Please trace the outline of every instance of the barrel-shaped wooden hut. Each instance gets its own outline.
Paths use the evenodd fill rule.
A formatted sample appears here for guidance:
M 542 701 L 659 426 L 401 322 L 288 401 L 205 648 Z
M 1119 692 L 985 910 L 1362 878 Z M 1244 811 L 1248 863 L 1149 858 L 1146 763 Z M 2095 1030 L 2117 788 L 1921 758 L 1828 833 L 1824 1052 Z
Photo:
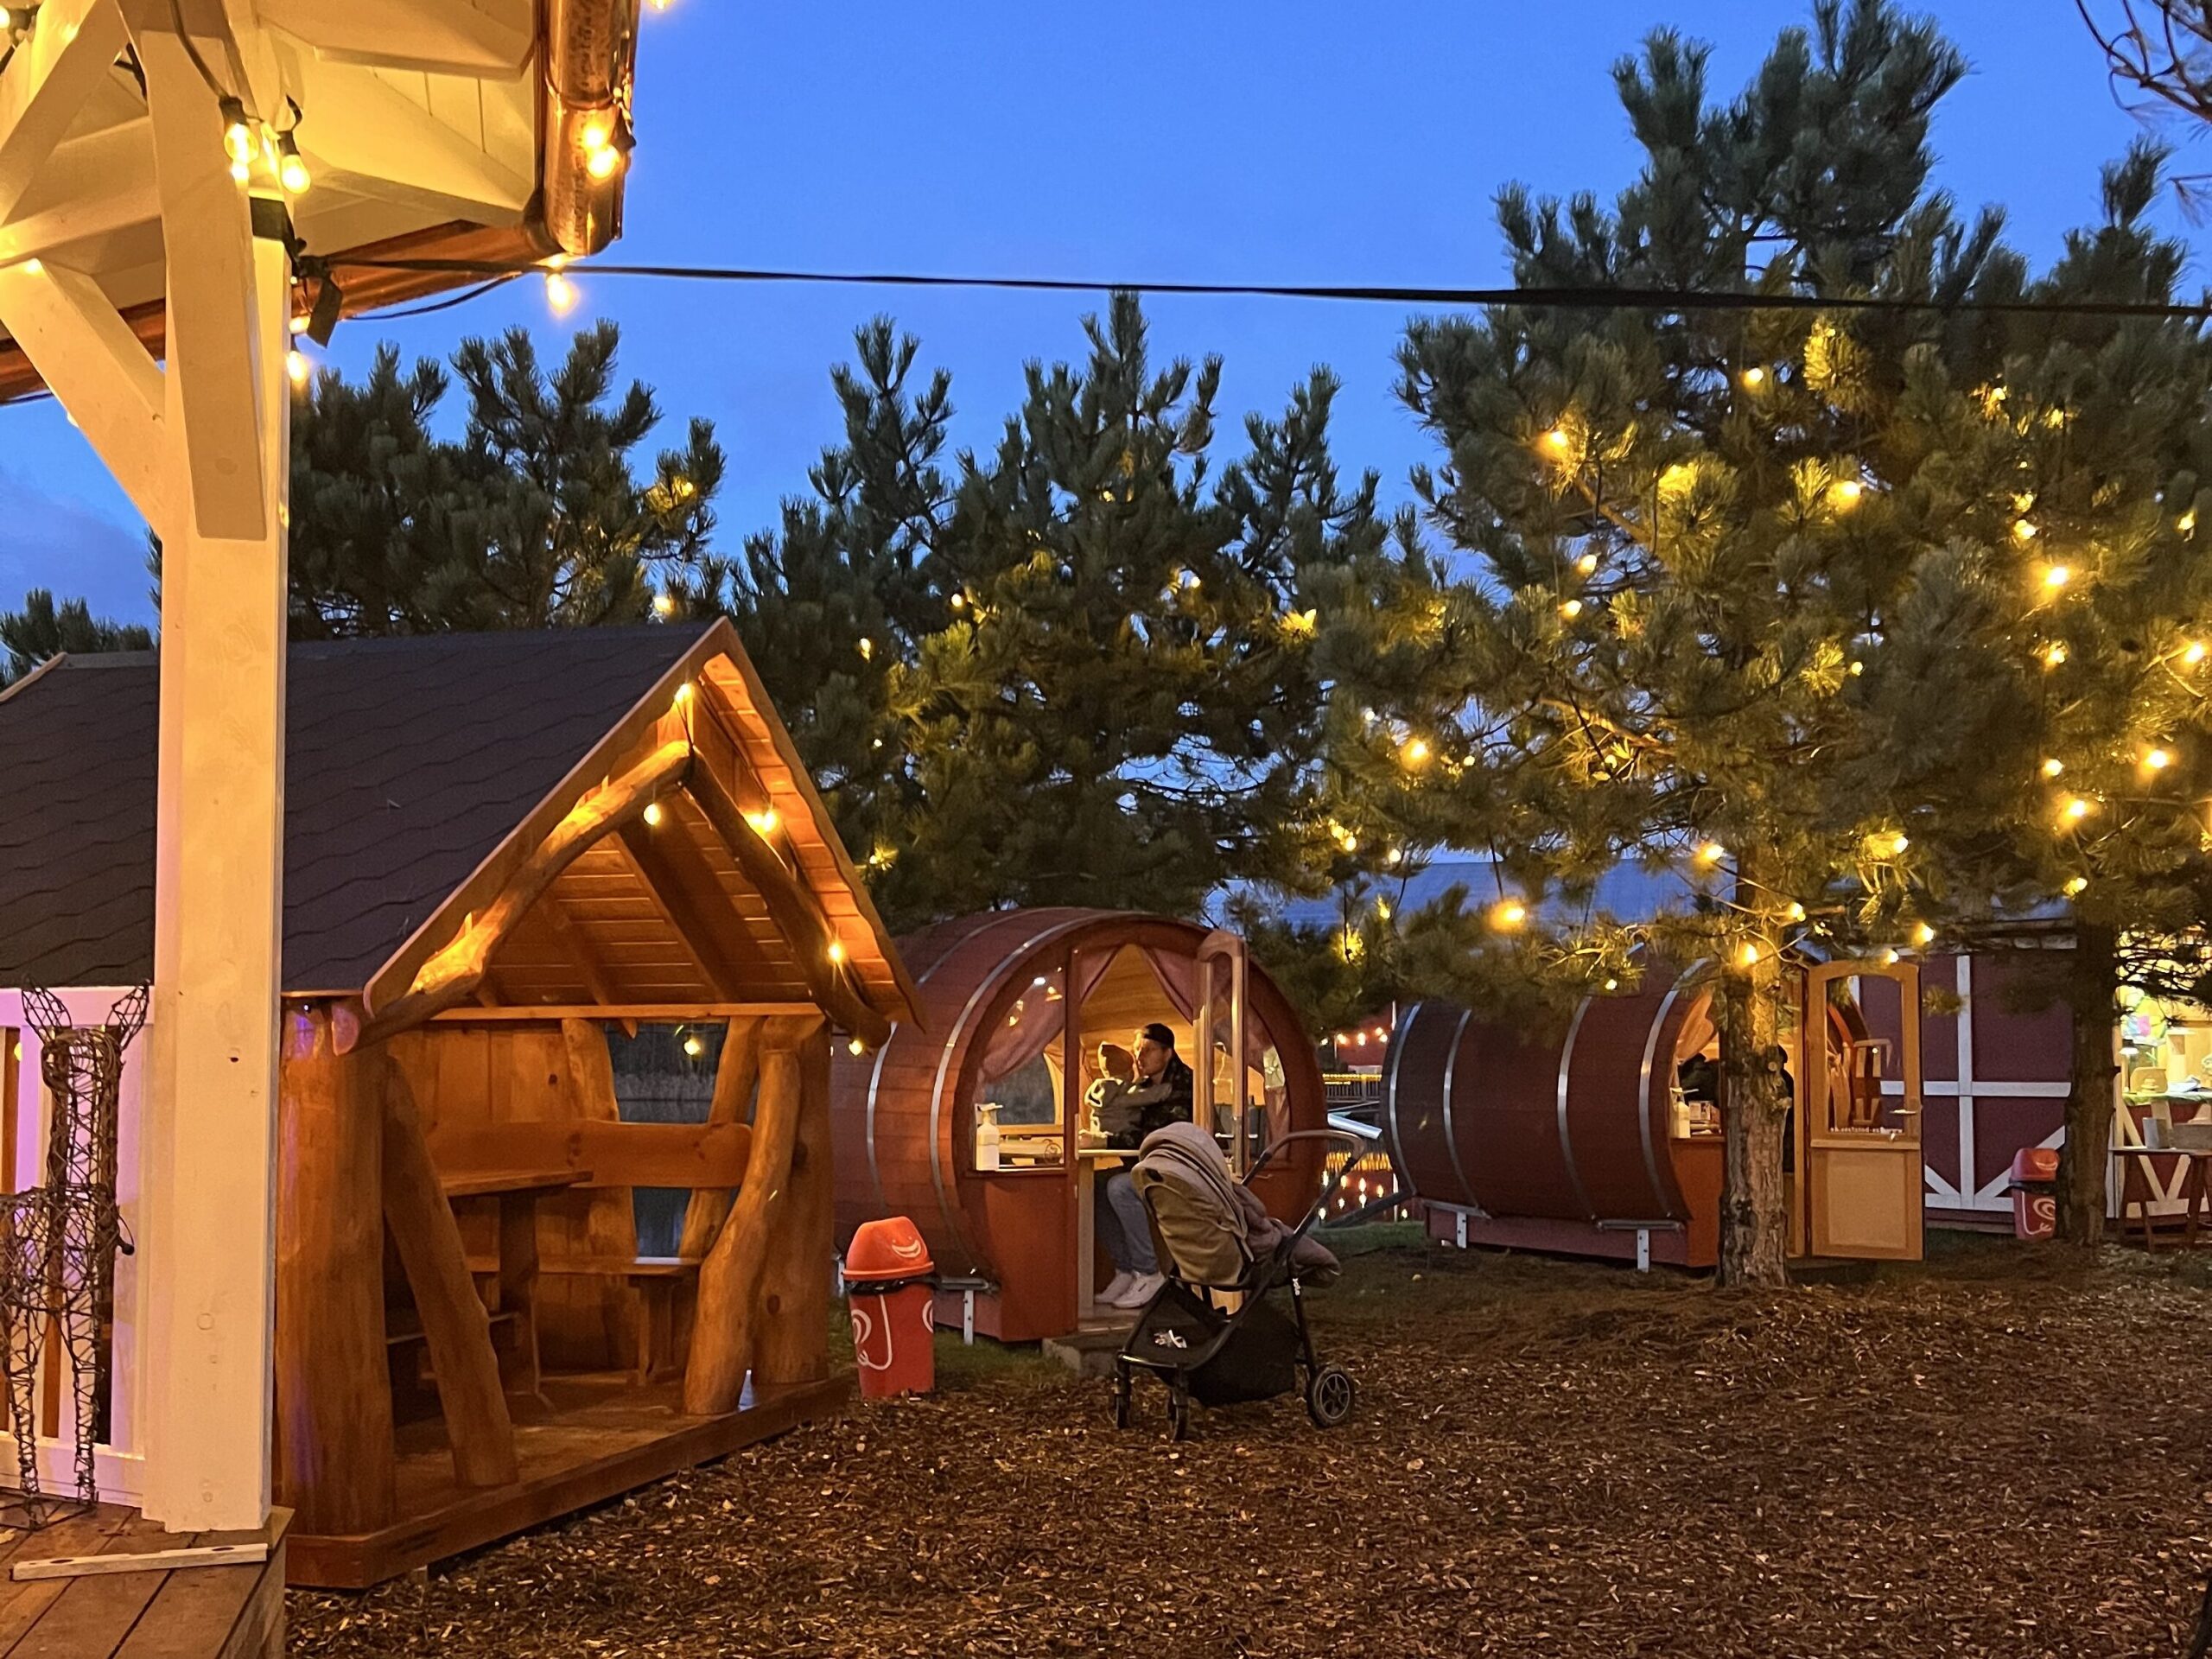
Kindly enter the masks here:
M 1085 909 L 989 912 L 934 926 L 903 942 L 899 952 L 916 978 L 921 1016 L 871 1053 L 838 1056 L 831 1085 L 839 1232 L 846 1239 L 862 1220 L 905 1214 L 923 1231 L 941 1279 L 940 1317 L 1009 1342 L 1065 1335 L 1089 1319 L 1091 1290 L 1106 1276 L 1089 1226 L 1096 1173 L 1119 1162 L 1090 1142 L 1083 1102 L 1103 1041 L 1132 1046 L 1136 1028 L 1154 1020 L 1168 1026 L 1197 1078 L 1200 1120 L 1212 1122 L 1243 1167 L 1289 1131 L 1325 1128 L 1327 1105 L 1316 1050 L 1290 1003 L 1230 934 L 1165 917 Z M 1297 1141 L 1262 1170 L 1255 1186 L 1277 1215 L 1297 1216 L 1319 1186 L 1323 1142 Z
M 1482 1243 L 1708 1267 L 1717 1262 L 1723 1157 L 1712 969 L 1702 964 L 1682 973 L 1650 973 L 1637 990 L 1584 999 L 1560 1030 L 1536 1033 L 1441 1002 L 1417 1003 L 1399 1021 L 1384 1062 L 1382 1129 L 1401 1180 L 1428 1206 L 1432 1233 L 1464 1243 Z M 1916 1001 L 1916 975 L 1910 964 L 1842 963 L 1793 966 L 1801 1009 L 1821 1011 L 1783 1037 L 1795 1097 L 1812 1109 L 1792 1109 L 1789 1145 L 1793 1254 L 1916 1258 L 1920 1252 L 1919 1071 L 1916 1032 L 1897 1045 L 1870 1034 L 1857 995 L 1861 978 L 1902 980 L 1907 999 Z

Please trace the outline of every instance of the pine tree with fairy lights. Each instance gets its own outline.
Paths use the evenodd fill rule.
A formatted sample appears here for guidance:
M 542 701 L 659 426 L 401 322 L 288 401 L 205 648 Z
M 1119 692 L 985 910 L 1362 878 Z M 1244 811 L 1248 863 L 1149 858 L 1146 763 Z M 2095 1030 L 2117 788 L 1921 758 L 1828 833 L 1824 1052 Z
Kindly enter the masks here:
M 2032 861 L 2015 825 L 2048 830 L 2043 781 L 2013 763 L 2052 721 L 2126 741 L 2145 723 L 2088 695 L 2029 710 L 2023 681 L 2057 588 L 2118 591 L 2126 563 L 2170 539 L 2152 506 L 2193 435 L 2201 378 L 2191 329 L 1947 309 L 1960 303 L 2088 292 L 2131 297 L 2171 284 L 2171 252 L 2135 226 L 2148 152 L 2119 169 L 2113 225 L 2079 239 L 2049 279 L 2033 284 L 1989 212 L 1967 224 L 1929 184 L 1929 118 L 1965 66 L 1934 29 L 1881 3 L 1822 3 L 1808 29 L 1787 31 L 1741 98 L 1708 101 L 1706 50 L 1662 29 L 1616 76 L 1646 166 L 1611 208 L 1503 192 L 1499 211 L 1518 284 L 1817 297 L 1815 308 L 1497 308 L 1481 316 L 1415 322 L 1402 347 L 1402 396 L 1446 456 L 1415 481 L 1443 554 L 1407 556 L 1379 602 L 1332 613 L 1320 647 L 1335 681 L 1328 831 L 1385 860 L 1486 846 L 1501 879 L 1488 906 L 1423 917 L 1360 947 L 1368 959 L 1417 934 L 1435 988 L 1476 995 L 1503 981 L 1578 995 L 1635 980 L 1651 961 L 1716 961 L 1726 1094 L 1722 1278 L 1779 1283 L 1787 1251 L 1781 1033 L 1795 1017 L 1789 952 L 1852 955 L 1925 947 L 1947 925 L 2069 880 L 2044 833 Z M 1681 874 L 1681 904 L 1656 922 L 1621 922 L 1590 905 L 1598 877 L 1625 860 Z M 2132 453 L 2124 473 L 2044 474 L 2037 457 L 2071 443 L 2073 454 Z M 2160 588 L 2133 638 L 2163 652 L 2188 597 Z M 2012 399 L 2067 411 L 2055 424 L 1991 419 Z M 2065 579 L 2044 549 L 2081 542 Z M 2069 646 L 2079 673 L 2095 654 L 2087 636 Z M 1913 302 L 1911 308 L 1850 308 L 1852 298 Z M 1457 966 L 1436 948 L 1457 931 Z

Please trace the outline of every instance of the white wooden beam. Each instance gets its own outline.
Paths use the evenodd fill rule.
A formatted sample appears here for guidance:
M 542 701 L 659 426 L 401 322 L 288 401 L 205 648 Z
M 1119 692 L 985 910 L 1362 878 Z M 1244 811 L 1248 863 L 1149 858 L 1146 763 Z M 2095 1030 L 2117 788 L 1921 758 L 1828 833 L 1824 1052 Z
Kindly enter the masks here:
M 0 260 L 58 257 L 60 264 L 79 263 L 68 257 L 86 245 L 158 220 L 161 213 L 150 125 L 142 119 L 65 141 L 55 149 L 0 227 Z
M 83 105 L 109 75 L 128 38 L 116 0 L 45 0 L 28 39 L 15 49 L 0 74 L 0 220 L 8 217 Z
M 200 77 L 175 33 L 150 28 L 133 31 L 148 87 L 167 264 L 166 359 L 171 423 L 182 432 L 192 514 L 199 534 L 219 540 L 257 541 L 266 534 L 263 435 L 255 387 L 263 371 L 256 363 L 249 196 L 229 174 L 216 95 Z M 276 370 L 281 374 L 283 341 L 279 334 Z
M 323 60 L 410 71 L 505 78 L 520 73 L 537 44 L 531 0 L 397 0 L 378 8 L 334 5 L 328 0 L 257 0 L 261 22 L 295 35 Z
M 121 487 L 158 533 L 169 534 L 170 459 L 164 423 L 165 387 L 163 373 L 92 279 L 83 273 L 34 260 L 0 269 L 0 325 L 22 350 L 86 436 Z
M 495 224 L 517 220 L 527 207 L 536 183 L 529 171 L 510 168 L 371 70 L 302 58 L 299 64 L 302 103 L 313 115 L 299 127 L 298 142 L 319 185 L 412 208 L 430 216 Z
M 183 497 L 164 558 L 156 877 L 155 992 L 144 1117 L 140 1271 L 146 1275 L 144 1353 L 149 1378 L 138 1444 L 144 1456 L 144 1514 L 175 1531 L 257 1528 L 267 1521 L 270 1499 L 276 1134 L 283 797 L 286 543 L 289 392 L 283 369 L 290 269 L 280 243 L 255 239 L 241 289 L 251 321 L 238 342 L 256 372 L 246 387 L 248 429 L 261 433 L 262 533 L 251 538 L 213 536 Z M 211 406 L 188 395 L 178 404 L 190 417 Z M 171 359 L 170 384 L 194 364 Z

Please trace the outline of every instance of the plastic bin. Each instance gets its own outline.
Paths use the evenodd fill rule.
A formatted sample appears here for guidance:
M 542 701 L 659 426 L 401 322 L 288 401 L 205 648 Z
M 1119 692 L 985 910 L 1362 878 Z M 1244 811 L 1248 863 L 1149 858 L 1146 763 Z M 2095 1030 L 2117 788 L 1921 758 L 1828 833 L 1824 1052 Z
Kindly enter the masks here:
M 934 1387 L 934 1265 L 926 1244 L 910 1218 L 899 1217 L 863 1223 L 856 1230 L 845 1255 L 843 1272 L 861 1395 L 866 1399 L 884 1399 L 906 1393 L 929 1393 Z
M 2056 1224 L 2056 1185 L 2060 1153 L 2054 1147 L 2026 1147 L 2017 1152 L 2011 1166 L 2011 1183 L 2007 1190 L 2012 1197 L 2016 1236 L 2024 1241 L 2052 1237 Z

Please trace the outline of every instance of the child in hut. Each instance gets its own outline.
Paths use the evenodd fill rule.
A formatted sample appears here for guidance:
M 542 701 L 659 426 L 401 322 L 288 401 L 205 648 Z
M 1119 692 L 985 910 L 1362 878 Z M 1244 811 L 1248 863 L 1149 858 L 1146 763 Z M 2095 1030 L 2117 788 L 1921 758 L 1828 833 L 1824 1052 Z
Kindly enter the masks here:
M 1097 1046 L 1097 1060 L 1101 1075 L 1090 1084 L 1084 1095 L 1091 1129 L 1111 1142 L 1114 1136 L 1135 1128 L 1139 1109 L 1122 1103 L 1122 1097 L 1133 1090 L 1135 1075 L 1135 1057 L 1130 1050 L 1108 1041 Z

